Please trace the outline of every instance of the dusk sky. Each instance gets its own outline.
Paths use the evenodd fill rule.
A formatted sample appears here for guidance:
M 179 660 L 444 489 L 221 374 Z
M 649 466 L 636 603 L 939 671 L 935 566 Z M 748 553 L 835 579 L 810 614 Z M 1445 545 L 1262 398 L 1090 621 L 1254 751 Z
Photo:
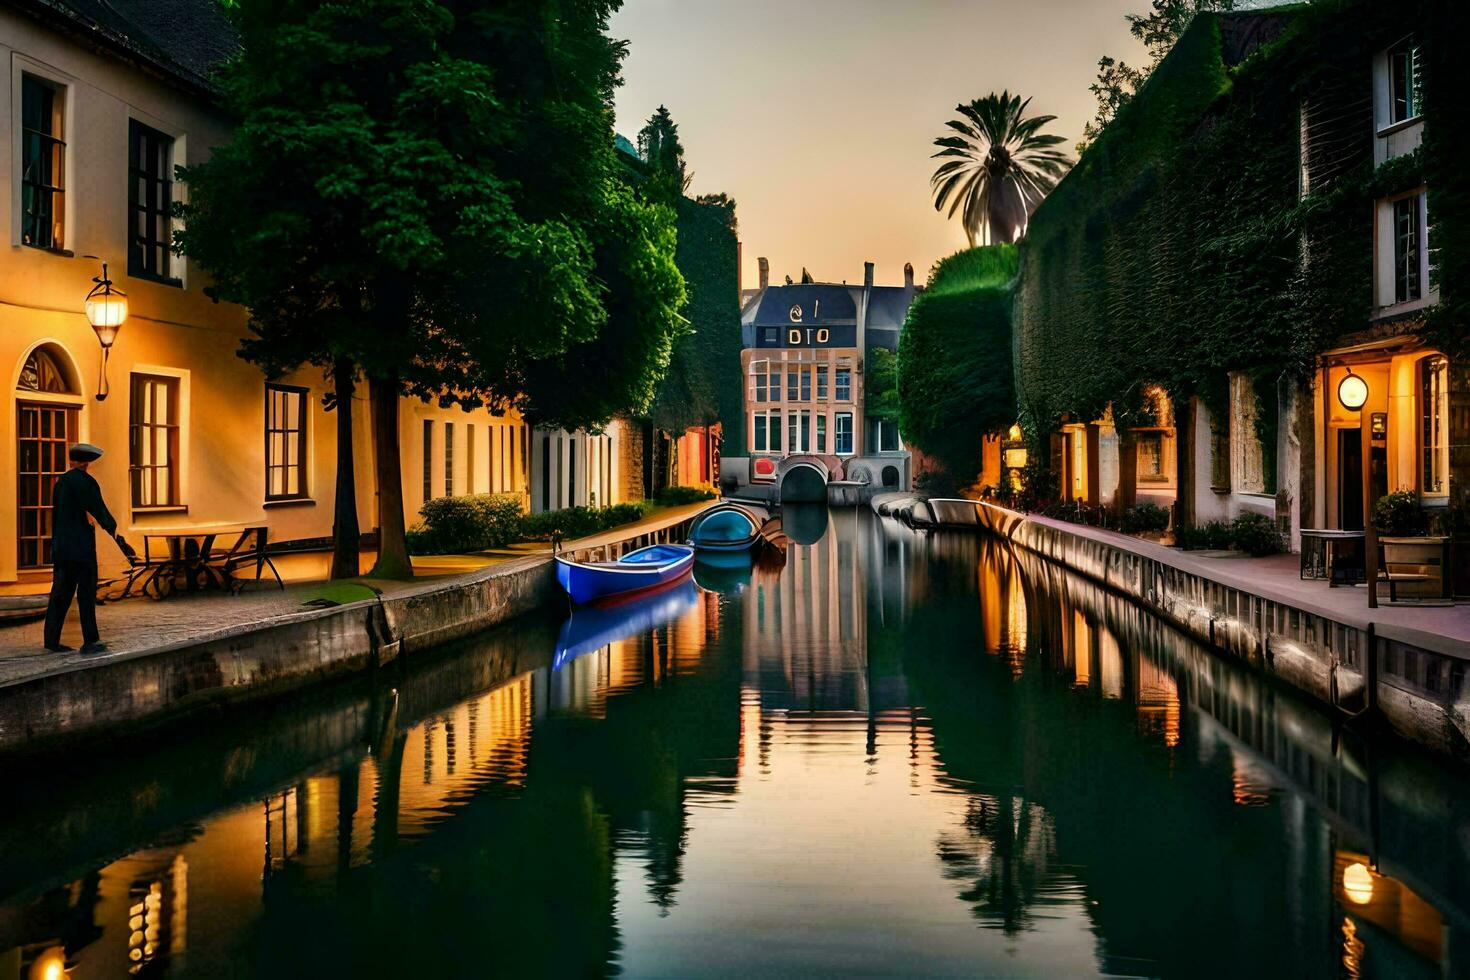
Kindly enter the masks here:
M 934 262 L 966 245 L 961 226 L 934 211 L 929 195 L 932 145 L 957 104 L 1004 88 L 1032 97 L 1031 114 L 1055 114 L 1051 130 L 1066 137 L 1069 152 L 1096 106 L 1089 88 L 1098 58 L 1107 53 L 1138 63 L 1147 57 L 1129 33 L 1123 15 L 1148 8 L 1144 0 L 629 0 L 611 23 L 611 33 L 632 43 L 617 101 L 617 130 L 631 139 L 660 103 L 667 104 L 678 126 L 694 178 L 692 193 L 727 192 L 736 199 L 744 254 L 743 285 L 756 285 L 756 256 L 769 256 L 774 281 L 808 268 L 818 280 L 861 281 L 863 260 L 875 261 L 879 283 L 899 282 L 903 263 L 912 261 L 921 282 Z

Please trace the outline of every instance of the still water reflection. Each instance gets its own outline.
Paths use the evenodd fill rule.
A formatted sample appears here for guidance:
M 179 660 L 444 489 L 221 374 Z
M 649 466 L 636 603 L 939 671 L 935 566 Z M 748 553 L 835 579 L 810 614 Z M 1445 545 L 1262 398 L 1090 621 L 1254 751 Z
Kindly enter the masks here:
M 923 536 L 863 513 L 831 512 L 790 550 L 784 567 L 698 567 L 694 581 L 628 606 L 577 611 L 567 623 L 530 623 L 407 665 L 390 676 L 226 723 L 182 742 L 47 772 L 13 774 L 0 825 L 0 979 L 140 975 L 239 976 L 691 975 L 783 973 L 973 975 L 1228 975 L 1249 969 L 1291 976 L 1449 975 L 1464 967 L 1470 809 L 1463 779 L 1387 742 L 1362 739 L 1083 581 L 975 535 Z

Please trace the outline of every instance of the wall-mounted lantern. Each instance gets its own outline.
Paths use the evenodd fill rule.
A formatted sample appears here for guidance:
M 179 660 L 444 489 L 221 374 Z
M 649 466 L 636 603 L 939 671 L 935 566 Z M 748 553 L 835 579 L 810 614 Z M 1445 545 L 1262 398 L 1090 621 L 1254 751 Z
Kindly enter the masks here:
M 1367 383 L 1362 377 L 1354 374 L 1348 366 L 1347 374 L 1340 383 L 1338 387 L 1338 398 L 1343 407 L 1351 411 L 1360 411 L 1368 399 L 1369 391 Z
M 126 294 L 116 289 L 108 275 L 108 266 L 104 260 L 101 275 L 93 278 L 94 286 L 85 299 L 85 314 L 97 337 L 102 351 L 102 360 L 97 401 L 105 400 L 109 393 L 107 368 L 110 351 L 121 327 L 128 317 L 128 304 Z

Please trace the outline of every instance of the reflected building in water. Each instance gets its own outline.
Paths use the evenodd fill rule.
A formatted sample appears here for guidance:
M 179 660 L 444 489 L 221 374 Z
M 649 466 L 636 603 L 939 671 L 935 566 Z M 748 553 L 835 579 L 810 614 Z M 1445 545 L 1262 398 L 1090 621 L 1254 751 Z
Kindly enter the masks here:
M 534 625 L 470 651 L 417 661 L 391 689 L 353 693 L 259 731 L 223 735 L 204 766 L 182 753 L 148 773 L 115 774 L 86 792 L 29 804 L 6 843 L 55 827 L 56 863 L 76 880 L 46 886 L 20 846 L 0 852 L 0 882 L 41 882 L 0 906 L 0 980 L 71 970 L 73 977 L 232 970 L 264 974 L 461 973 L 467 964 L 512 974 L 638 972 L 683 929 L 699 951 L 709 922 L 732 907 L 765 930 L 750 942 L 779 944 L 783 919 L 853 900 L 846 868 L 860 867 L 905 902 L 937 901 L 910 914 L 932 922 L 960 914 L 1012 945 L 1050 943 L 1064 926 L 1088 938 L 1082 968 L 1133 974 L 1189 974 L 1208 949 L 1225 965 L 1256 955 L 1294 973 L 1450 975 L 1465 958 L 1467 847 L 1457 836 L 1470 814 L 1470 792 L 1389 747 L 1366 751 L 1353 734 L 1087 581 L 983 536 L 920 533 L 855 512 L 832 512 L 816 537 L 792 545 L 779 572 L 758 567 L 724 594 L 692 590 L 661 619 L 628 609 L 632 635 L 618 635 L 616 616 L 587 633 L 607 642 L 559 647 Z M 124 840 L 102 834 L 153 806 L 158 812 Z M 92 818 L 100 825 L 90 838 L 73 830 Z M 421 949 L 402 936 L 436 936 Z

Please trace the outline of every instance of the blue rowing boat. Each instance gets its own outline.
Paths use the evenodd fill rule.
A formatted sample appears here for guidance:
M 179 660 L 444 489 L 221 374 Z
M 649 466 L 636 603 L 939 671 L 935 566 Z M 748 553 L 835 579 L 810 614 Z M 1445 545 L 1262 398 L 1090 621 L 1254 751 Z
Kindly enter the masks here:
M 628 553 L 617 561 L 584 563 L 556 557 L 557 580 L 575 603 L 582 604 L 648 590 L 679 579 L 690 572 L 694 559 L 694 549 L 681 545 L 656 544 Z

